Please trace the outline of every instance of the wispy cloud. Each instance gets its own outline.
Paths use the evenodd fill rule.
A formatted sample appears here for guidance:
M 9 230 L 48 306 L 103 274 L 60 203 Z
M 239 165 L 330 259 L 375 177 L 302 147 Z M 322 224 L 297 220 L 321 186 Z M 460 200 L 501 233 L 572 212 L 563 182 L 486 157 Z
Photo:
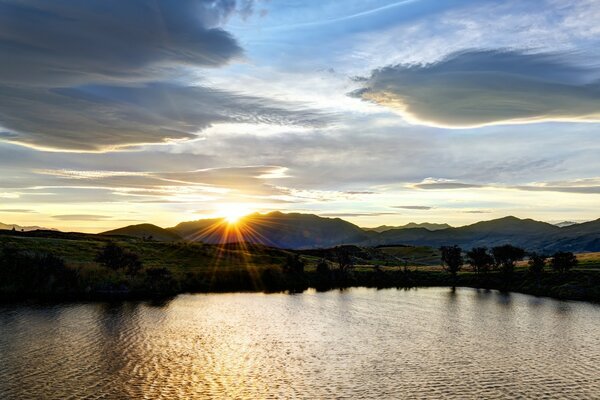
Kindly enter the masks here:
M 100 215 L 90 214 L 65 214 L 63 215 L 54 215 L 53 218 L 58 220 L 65 221 L 97 221 L 108 220 L 112 218 L 111 216 Z
M 405 209 L 410 210 L 430 210 L 434 208 L 435 207 L 430 206 L 410 205 L 402 205 L 398 206 L 393 206 L 393 208 Z

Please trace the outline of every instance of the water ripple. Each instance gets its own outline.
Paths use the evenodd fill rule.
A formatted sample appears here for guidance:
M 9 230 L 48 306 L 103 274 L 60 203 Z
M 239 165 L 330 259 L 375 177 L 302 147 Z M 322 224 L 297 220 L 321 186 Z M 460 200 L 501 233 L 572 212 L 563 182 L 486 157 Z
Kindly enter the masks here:
M 0 399 L 154 399 L 225 398 L 229 399 L 334 398 L 507 399 L 600 399 L 600 306 L 586 303 L 556 301 L 515 294 L 508 295 L 487 291 L 433 288 L 408 291 L 359 289 L 321 293 L 308 292 L 300 295 L 224 294 L 181 296 L 165 305 L 128 302 L 113 304 L 94 303 L 47 306 L 0 306 Z

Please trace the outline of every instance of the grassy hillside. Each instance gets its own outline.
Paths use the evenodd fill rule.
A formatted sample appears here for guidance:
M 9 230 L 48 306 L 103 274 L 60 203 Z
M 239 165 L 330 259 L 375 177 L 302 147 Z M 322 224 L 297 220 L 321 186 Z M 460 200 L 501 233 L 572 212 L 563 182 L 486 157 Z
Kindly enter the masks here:
M 0 231 L 0 294 L 0 298 L 65 298 L 148 297 L 170 295 L 183 292 L 301 290 L 311 287 L 322 289 L 355 286 L 384 287 L 440 286 L 459 285 L 510 290 L 575 299 L 600 300 L 600 253 L 588 253 L 579 255 L 580 266 L 565 276 L 547 271 L 542 280 L 533 279 L 524 263 L 518 267 L 512 280 L 506 281 L 498 271 L 481 276 L 465 268 L 454 281 L 440 266 L 438 250 L 422 246 L 395 246 L 373 247 L 343 246 L 344 251 L 351 257 L 353 267 L 345 271 L 339 268 L 337 248 L 287 251 L 254 244 L 233 244 L 215 245 L 187 242 L 162 242 L 123 237 L 42 231 L 36 232 L 20 232 Z M 115 243 L 126 252 L 136 254 L 143 265 L 141 270 L 132 275 L 123 270 L 113 270 L 96 262 L 97 255 L 110 242 Z M 294 264 L 294 259 L 305 265 L 302 272 L 289 267 Z M 18 278 L 7 279 L 5 273 L 9 271 Z M 39 257 L 49 253 L 59 259 Z M 325 269 L 316 267 L 325 260 Z
M 114 236 L 126 236 L 149 240 L 168 242 L 182 240 L 181 236 L 176 233 L 152 224 L 140 224 L 136 225 L 132 225 L 117 229 L 116 229 L 101 233 L 101 235 Z

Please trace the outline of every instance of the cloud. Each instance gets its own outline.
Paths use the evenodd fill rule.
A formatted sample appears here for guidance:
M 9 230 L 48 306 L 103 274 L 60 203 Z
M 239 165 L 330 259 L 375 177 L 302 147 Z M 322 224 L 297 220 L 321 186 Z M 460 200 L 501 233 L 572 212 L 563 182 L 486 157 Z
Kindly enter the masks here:
M 326 115 L 286 103 L 198 86 L 183 86 L 166 83 L 148 83 L 135 86 L 111 86 L 95 85 L 55 89 L 0 86 L 0 125 L 11 133 L 7 135 L 0 132 L 0 137 L 6 140 L 43 148 L 97 151 L 136 144 L 161 142 L 171 140 L 196 138 L 198 132 L 214 123 L 225 122 L 278 124 L 283 125 L 318 125 L 326 123 Z
M 269 183 L 283 169 L 278 166 L 248 166 L 244 167 L 211 168 L 188 171 L 154 171 L 142 172 L 130 171 L 74 170 L 36 170 L 38 175 L 46 176 L 47 186 L 37 187 L 33 189 L 45 189 L 100 190 L 109 191 L 114 195 L 120 196 L 122 201 L 125 197 L 133 202 L 193 203 L 202 201 L 217 200 L 223 196 L 248 199 L 259 198 L 269 199 L 288 194 L 286 190 L 277 187 Z
M 398 215 L 398 213 L 388 212 L 349 212 L 329 213 L 319 213 L 320 216 L 325 217 L 341 218 L 348 217 L 368 217 L 379 216 L 394 215 Z
M 600 87 L 598 70 L 592 66 L 578 66 L 569 62 L 570 54 L 526 53 L 514 51 L 491 50 L 487 51 L 465 51 L 452 54 L 440 61 L 428 64 L 398 65 L 390 66 L 373 71 L 370 77 L 361 79 L 362 87 L 351 95 L 394 109 L 403 114 L 407 120 L 420 124 L 454 128 L 479 126 L 508 123 L 520 123 L 549 121 L 600 122 Z
M 569 181 L 560 181 L 536 183 L 528 185 L 515 186 L 516 189 L 528 191 L 546 191 L 570 193 L 593 194 L 600 194 L 600 177 L 592 178 L 577 179 Z
M 103 215 L 85 214 L 67 214 L 63 215 L 54 215 L 52 218 L 63 221 L 96 221 L 109 220 L 113 217 Z
M 419 183 L 409 185 L 409 187 L 420 189 L 442 190 L 451 189 L 461 189 L 476 188 L 483 187 L 483 185 L 465 183 L 454 180 L 438 178 L 427 178 Z
M 393 206 L 393 208 L 407 209 L 412 210 L 430 210 L 434 208 L 435 207 L 428 206 L 410 205 L 406 205 L 402 206 Z
M 497 183 L 479 184 L 467 183 L 454 180 L 437 178 L 427 178 L 421 182 L 407 185 L 411 188 L 431 190 L 464 189 L 475 188 L 511 189 L 525 191 L 559 192 L 587 194 L 600 194 L 600 178 L 595 177 L 589 178 L 570 180 L 547 182 L 538 182 L 522 185 L 501 184 Z
M 253 0 L 85 0 L 57 0 L 48 2 L 40 0 L 0 0 L 0 135 L 0 139 L 43 149 L 63 150 L 104 151 L 131 145 L 197 138 L 198 132 L 216 123 L 256 123 L 312 126 L 318 120 L 323 123 L 320 113 L 300 105 L 240 94 L 237 90 L 220 90 L 201 85 L 202 73 L 198 69 L 220 67 L 242 58 L 244 52 L 234 37 L 221 27 L 233 15 L 245 19 L 254 12 Z
M 0 3 L 0 69 L 0 81 L 12 84 L 25 84 L 56 85 L 137 78 L 155 73 L 153 67 L 180 64 L 205 67 L 220 66 L 242 55 L 242 49 L 234 38 L 219 26 L 236 12 L 249 13 L 249 1 L 243 1 L 241 6 L 234 0 L 127 0 L 55 0 L 51 1 L 33 0 L 5 0 Z
M 36 211 L 28 209 L 0 209 L 0 213 L 36 213 Z

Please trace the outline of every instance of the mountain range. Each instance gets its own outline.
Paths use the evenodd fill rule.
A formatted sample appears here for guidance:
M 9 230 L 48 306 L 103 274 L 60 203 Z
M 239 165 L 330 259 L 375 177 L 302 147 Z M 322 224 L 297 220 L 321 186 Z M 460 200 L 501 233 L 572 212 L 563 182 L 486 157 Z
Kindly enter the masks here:
M 55 229 L 50 229 L 38 226 L 22 226 L 15 224 L 5 224 L 0 222 L 0 230 L 9 230 L 24 231 L 47 230 L 53 230 Z
M 233 225 L 228 223 L 223 219 L 204 219 L 181 223 L 171 228 L 164 229 L 150 224 L 134 225 L 103 233 L 107 235 L 123 235 L 165 241 L 182 240 L 199 241 L 212 244 L 244 241 L 283 248 L 296 249 L 331 247 L 342 244 L 351 244 L 369 246 L 400 244 L 437 247 L 456 244 L 466 249 L 479 246 L 490 247 L 509 243 L 533 251 L 551 252 L 559 250 L 578 252 L 589 252 L 600 251 L 600 219 L 593 221 L 560 227 L 555 225 L 530 219 L 521 219 L 510 216 L 460 227 L 450 227 L 433 230 L 422 227 L 397 227 L 380 232 L 370 229 L 363 229 L 339 218 L 326 218 L 311 214 L 271 212 L 267 214 L 257 213 L 244 217 L 240 223 Z
M 445 223 L 440 224 L 438 223 L 416 223 L 412 222 L 407 224 L 399 226 L 394 226 L 382 225 L 377 227 L 371 228 L 362 228 L 363 230 L 368 231 L 374 231 L 379 233 L 395 229 L 403 229 L 424 228 L 432 231 L 450 228 L 451 226 Z

